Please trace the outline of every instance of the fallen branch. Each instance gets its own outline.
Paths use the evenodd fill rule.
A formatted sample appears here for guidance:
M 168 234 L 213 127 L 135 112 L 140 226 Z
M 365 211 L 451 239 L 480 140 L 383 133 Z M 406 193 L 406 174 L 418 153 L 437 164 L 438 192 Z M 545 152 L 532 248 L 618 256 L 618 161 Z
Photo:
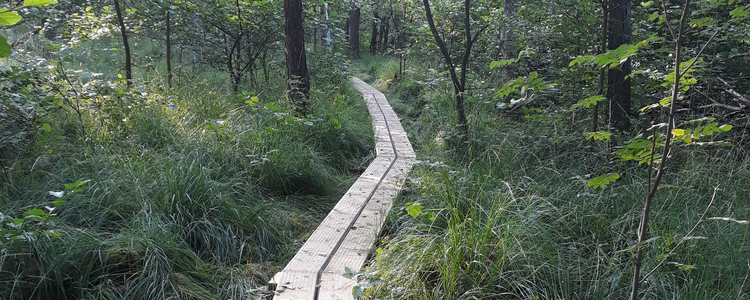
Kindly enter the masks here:
M 735 100 L 740 100 L 740 102 L 743 102 L 747 105 L 742 105 L 745 106 L 750 105 L 750 100 L 735 90 L 733 88 L 729 83 L 720 77 L 717 76 L 717 79 L 723 83 L 726 87 L 725 86 L 725 91 L 735 97 Z

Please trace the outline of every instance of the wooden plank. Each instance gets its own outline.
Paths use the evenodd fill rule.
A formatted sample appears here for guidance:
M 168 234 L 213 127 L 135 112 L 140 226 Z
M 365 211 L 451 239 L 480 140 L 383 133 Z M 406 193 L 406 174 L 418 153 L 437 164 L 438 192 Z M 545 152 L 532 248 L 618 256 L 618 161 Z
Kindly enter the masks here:
M 371 248 L 374 243 L 390 209 L 414 162 L 416 156 L 398 117 L 393 111 L 383 94 L 357 78 L 352 78 L 354 85 L 362 94 L 372 118 L 373 128 L 375 136 L 377 156 L 306 241 L 300 250 L 287 265 L 283 271 L 277 274 L 269 285 L 269 289 L 276 289 L 275 299 L 352 299 L 352 287 L 357 283 L 342 276 L 346 266 L 358 271 L 363 265 Z
M 317 300 L 353 300 L 352 290 L 357 281 L 350 279 L 344 277 L 340 274 L 326 272 L 321 275 L 321 281 L 319 294 Z
M 317 281 L 317 272 L 282 271 L 284 272 L 277 274 L 278 280 L 275 284 L 274 299 L 277 300 L 314 300 Z

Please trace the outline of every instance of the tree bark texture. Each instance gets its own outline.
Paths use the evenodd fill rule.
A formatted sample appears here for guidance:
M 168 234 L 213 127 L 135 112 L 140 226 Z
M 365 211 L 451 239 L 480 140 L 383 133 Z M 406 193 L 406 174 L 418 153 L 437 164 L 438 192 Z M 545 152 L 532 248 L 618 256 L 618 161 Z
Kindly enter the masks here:
M 302 13 L 302 0 L 284 0 L 285 29 L 285 47 L 287 71 L 287 75 L 289 86 L 288 95 L 295 112 L 298 117 L 306 117 L 309 112 L 309 95 L 310 81 L 306 61 Z
M 515 24 L 517 13 L 517 0 L 504 0 L 503 15 L 506 25 L 502 33 L 501 39 L 502 43 L 503 59 L 515 59 L 517 56 L 517 51 L 512 44 L 514 37 L 513 27 Z M 502 70 L 502 77 L 503 83 L 510 81 L 514 78 L 514 67 L 511 65 L 505 65 Z
M 312 37 L 313 43 L 313 52 L 316 53 L 318 52 L 318 25 L 314 24 L 312 25 L 313 33 Z M 314 12 L 318 11 L 317 10 L 316 6 L 314 6 L 313 9 Z
M 608 8 L 606 2 L 602 2 L 601 9 L 602 7 L 602 25 L 599 54 L 605 53 L 607 48 L 608 26 L 609 22 L 608 17 Z M 598 125 L 600 101 L 595 104 L 592 111 L 592 127 L 591 131 L 595 133 L 598 129 Z M 604 85 L 606 73 L 605 68 L 600 68 L 599 78 L 598 82 L 597 95 L 603 95 L 605 86 Z
M 607 98 L 609 99 L 609 122 L 615 128 L 621 131 L 626 131 L 630 129 L 630 124 L 629 115 L 631 108 L 631 80 L 628 76 L 631 72 L 631 61 L 628 59 L 615 68 L 609 71 L 608 78 Z M 610 5 L 611 9 L 609 16 L 609 26 L 608 49 L 612 50 L 631 42 L 631 0 L 612 0 Z
M 390 29 L 389 26 L 389 22 L 388 18 L 384 18 L 381 22 L 380 27 L 380 38 L 378 44 L 380 53 L 384 53 L 387 51 L 389 42 L 388 39 Z
M 172 89 L 172 80 L 173 76 L 171 64 L 171 30 L 170 9 L 169 6 L 166 10 L 166 57 L 167 77 L 168 89 Z
M 466 77 L 466 73 L 472 45 L 473 43 L 470 30 L 470 0 L 465 0 L 465 16 L 464 23 L 465 34 L 467 39 L 461 69 L 460 80 L 455 70 L 455 65 L 451 56 L 443 40 L 440 36 L 435 25 L 434 18 L 430 7 L 429 0 L 423 0 L 426 16 L 430 30 L 441 53 L 445 60 L 454 89 L 454 94 L 456 103 L 456 107 L 458 115 L 458 126 L 460 131 L 466 134 L 468 129 L 464 106 L 464 96 Z
M 355 7 L 350 10 L 349 19 L 349 51 L 351 56 L 356 59 L 360 58 L 359 45 L 359 34 L 360 12 L 360 8 Z
M 378 34 L 379 36 L 378 27 L 379 16 L 377 12 L 378 11 L 374 11 L 374 16 L 372 22 L 371 34 L 370 45 L 370 53 L 371 55 L 375 55 L 377 54 L 378 44 L 378 39 L 379 41 Z M 372 8 L 376 9 L 378 8 L 374 7 Z
M 120 4 L 118 0 L 114 0 L 114 4 L 123 42 L 124 46 L 125 54 L 125 64 L 126 80 L 128 88 L 132 87 L 132 66 L 130 48 L 127 35 L 126 28 L 122 14 Z

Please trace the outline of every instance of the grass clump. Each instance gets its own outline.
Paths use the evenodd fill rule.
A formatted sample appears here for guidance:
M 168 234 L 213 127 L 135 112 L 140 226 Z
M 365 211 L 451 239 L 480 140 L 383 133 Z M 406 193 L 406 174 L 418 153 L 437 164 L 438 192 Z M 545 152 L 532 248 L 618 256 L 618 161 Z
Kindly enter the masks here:
M 122 94 L 102 94 L 80 109 L 80 116 L 71 105 L 53 110 L 38 122 L 49 124 L 48 138 L 33 140 L 23 151 L 3 152 L 0 179 L 0 251 L 0 299 L 245 299 L 258 296 L 268 279 L 298 250 L 299 243 L 323 217 L 355 178 L 350 170 L 365 166 L 373 148 L 372 130 L 364 102 L 350 85 L 341 67 L 328 66 L 332 70 L 325 77 L 313 78 L 313 114 L 304 121 L 292 117 L 284 95 L 284 78 L 271 78 L 273 83 L 246 93 L 258 97 L 259 102 L 249 106 L 244 95 L 233 95 L 224 84 L 226 76 L 208 72 L 181 80 L 182 84 L 168 93 L 157 84 L 144 84 Z M 282 73 L 272 69 L 272 76 Z M 145 82 L 161 82 L 150 78 Z
M 388 90 L 387 98 L 399 112 L 420 159 L 391 215 L 382 235 L 382 241 L 365 272 L 375 272 L 383 282 L 367 290 L 364 297 L 368 299 L 620 299 L 629 296 L 637 228 L 649 171 L 635 163 L 611 160 L 609 146 L 588 141 L 560 116 L 542 117 L 529 110 L 520 118 L 511 118 L 488 103 L 476 102 L 469 106 L 470 137 L 462 140 L 452 134 L 455 119 L 449 85 L 436 82 L 427 70 L 414 66 L 399 83 Z M 644 261 L 645 273 L 666 260 L 643 284 L 642 291 L 646 298 L 669 299 L 735 299 L 747 294 L 743 283 L 749 272 L 750 247 L 738 242 L 750 237 L 748 206 L 746 202 L 750 155 L 742 148 L 694 147 L 675 148 L 665 185 L 654 200 L 653 221 L 649 224 L 650 236 L 658 237 L 642 245 L 649 253 Z M 587 186 L 589 179 L 615 170 L 623 177 L 600 190 Z M 412 98 L 399 85 L 421 85 L 427 94 Z M 720 189 L 709 207 L 716 186 Z M 696 230 L 687 235 L 697 223 Z

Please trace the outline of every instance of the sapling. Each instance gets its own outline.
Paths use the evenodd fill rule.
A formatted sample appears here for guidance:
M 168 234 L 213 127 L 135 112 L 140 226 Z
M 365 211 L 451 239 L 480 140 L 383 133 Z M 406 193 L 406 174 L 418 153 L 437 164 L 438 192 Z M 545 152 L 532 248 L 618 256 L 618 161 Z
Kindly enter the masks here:
M 682 40 L 684 37 L 684 28 L 685 22 L 689 13 L 690 0 L 686 0 L 684 4 L 675 39 L 675 63 L 671 97 L 669 103 L 669 115 L 668 117 L 666 135 L 656 175 L 652 183 L 651 178 L 651 173 L 653 169 L 650 165 L 654 163 L 657 158 L 654 154 L 658 137 L 655 130 L 654 139 L 649 150 L 646 153 L 650 152 L 649 165 L 649 173 L 648 192 L 642 213 L 638 231 L 638 238 L 636 246 L 635 264 L 630 299 L 635 300 L 637 297 L 639 286 L 641 282 L 640 271 L 642 266 L 643 250 L 641 246 L 644 241 L 647 237 L 649 214 L 652 201 L 658 189 L 665 172 L 664 167 L 670 152 L 670 145 L 673 138 L 679 139 L 687 134 L 685 130 L 675 129 L 675 104 L 678 99 L 681 80 L 685 74 L 689 72 L 710 41 L 712 40 L 716 33 L 709 39 L 693 60 L 689 61 L 687 66 L 683 71 L 681 68 L 683 63 L 681 60 L 682 50 Z M 728 131 L 732 126 L 721 126 L 718 131 Z M 699 134 L 711 125 L 695 130 Z M 689 143 L 693 140 L 691 138 L 685 142 Z

